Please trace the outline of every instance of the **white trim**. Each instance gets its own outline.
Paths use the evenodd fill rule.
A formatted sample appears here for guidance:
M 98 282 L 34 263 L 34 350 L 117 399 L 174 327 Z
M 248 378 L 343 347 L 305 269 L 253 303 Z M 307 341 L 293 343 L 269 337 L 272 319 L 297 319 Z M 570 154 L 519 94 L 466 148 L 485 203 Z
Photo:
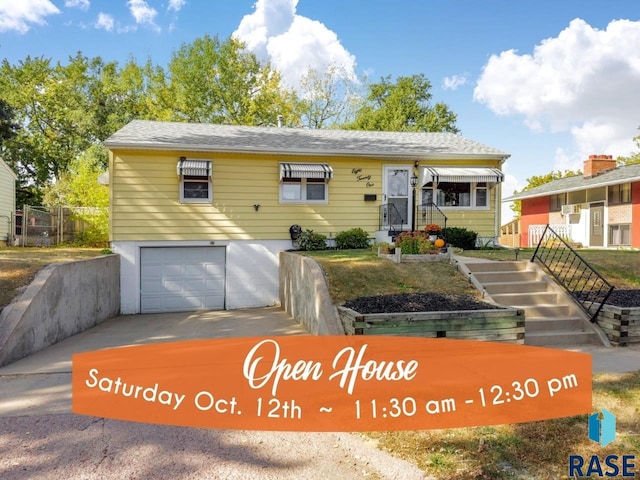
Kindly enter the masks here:
M 184 186 L 185 178 L 181 175 L 179 185 L 179 189 L 180 203 L 201 204 L 211 204 L 213 201 L 213 191 L 211 177 L 208 177 L 206 181 L 208 186 L 207 189 L 207 198 L 185 198 L 184 193 Z M 199 181 L 204 183 L 204 177 L 202 177 L 202 180 L 190 179 L 186 179 L 186 181 L 190 182 L 194 182 Z
M 289 178 L 281 179 L 279 183 L 279 203 L 284 204 L 329 204 L 329 191 L 327 178 L 323 183 L 315 182 L 312 184 L 319 185 L 324 185 L 324 199 L 320 200 L 311 200 L 307 199 L 307 192 L 308 178 L 299 178 L 300 183 L 288 182 L 284 180 L 293 180 Z M 285 185 L 300 185 L 300 199 L 289 199 L 285 198 L 283 190 Z

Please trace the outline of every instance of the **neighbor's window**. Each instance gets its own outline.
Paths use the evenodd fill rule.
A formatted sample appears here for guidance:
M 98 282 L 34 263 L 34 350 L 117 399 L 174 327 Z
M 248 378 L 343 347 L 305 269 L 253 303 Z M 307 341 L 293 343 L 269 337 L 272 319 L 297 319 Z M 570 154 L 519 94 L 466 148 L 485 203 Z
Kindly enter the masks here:
M 189 160 L 182 157 L 178 164 L 178 168 L 180 195 L 180 202 L 185 203 L 211 203 L 212 199 L 212 168 L 211 161 L 197 160 Z
M 617 204 L 631 203 L 631 183 L 623 183 L 625 184 L 612 185 L 608 187 L 608 202 L 610 205 Z
M 566 204 L 566 195 L 563 193 L 554 195 L 549 196 L 550 202 L 549 208 L 551 212 L 557 212 L 562 210 L 562 206 Z
M 630 224 L 614 224 L 609 226 L 609 245 L 631 245 L 630 236 Z

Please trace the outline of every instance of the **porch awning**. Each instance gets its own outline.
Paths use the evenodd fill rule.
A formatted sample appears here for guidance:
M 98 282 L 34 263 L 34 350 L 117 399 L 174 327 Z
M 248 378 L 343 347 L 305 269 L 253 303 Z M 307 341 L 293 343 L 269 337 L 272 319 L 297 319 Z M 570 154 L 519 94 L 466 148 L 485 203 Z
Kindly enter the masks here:
M 500 183 L 504 180 L 504 175 L 500 170 L 493 168 L 483 168 L 479 167 L 471 168 L 449 167 L 420 167 L 419 184 L 422 186 L 428 183 L 433 182 L 437 183 L 444 182 L 454 182 L 458 183 L 477 182 Z
M 177 172 L 179 176 L 192 176 L 211 177 L 212 173 L 212 162 L 205 160 L 192 160 L 181 158 L 177 165 Z
M 333 170 L 331 166 L 327 164 L 296 163 L 295 163 L 280 163 L 280 170 L 281 178 L 312 178 L 331 179 L 333 175 Z

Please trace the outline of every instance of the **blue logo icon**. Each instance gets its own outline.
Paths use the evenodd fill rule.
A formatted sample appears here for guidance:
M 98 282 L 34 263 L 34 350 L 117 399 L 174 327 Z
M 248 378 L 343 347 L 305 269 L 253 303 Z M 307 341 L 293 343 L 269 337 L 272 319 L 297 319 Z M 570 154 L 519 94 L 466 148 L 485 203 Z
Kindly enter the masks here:
M 603 408 L 600 412 L 589 415 L 588 432 L 589 439 L 600 444 L 603 447 L 611 443 L 615 439 L 616 433 L 616 418 L 614 414 Z

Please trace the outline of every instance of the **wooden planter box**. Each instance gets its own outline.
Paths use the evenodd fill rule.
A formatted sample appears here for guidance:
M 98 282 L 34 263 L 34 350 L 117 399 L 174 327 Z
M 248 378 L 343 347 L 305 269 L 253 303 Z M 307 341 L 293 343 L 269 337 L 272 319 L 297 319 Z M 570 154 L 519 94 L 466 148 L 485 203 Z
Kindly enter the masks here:
M 338 312 L 342 323 L 347 335 L 378 335 L 401 336 L 417 336 L 429 338 L 448 338 L 506 342 L 524 344 L 525 328 L 525 321 L 524 310 L 512 308 L 481 310 L 393 313 L 362 314 L 339 305 Z
M 605 304 L 599 313 L 596 321 L 605 333 L 613 345 L 622 346 L 640 343 L 640 307 L 633 307 L 633 308 L 610 305 Z
M 447 261 L 451 259 L 451 254 L 446 252 L 444 253 L 436 252 L 428 254 L 402 254 L 400 249 L 395 249 L 395 253 L 384 254 L 379 247 L 378 256 L 396 263 L 425 262 Z

